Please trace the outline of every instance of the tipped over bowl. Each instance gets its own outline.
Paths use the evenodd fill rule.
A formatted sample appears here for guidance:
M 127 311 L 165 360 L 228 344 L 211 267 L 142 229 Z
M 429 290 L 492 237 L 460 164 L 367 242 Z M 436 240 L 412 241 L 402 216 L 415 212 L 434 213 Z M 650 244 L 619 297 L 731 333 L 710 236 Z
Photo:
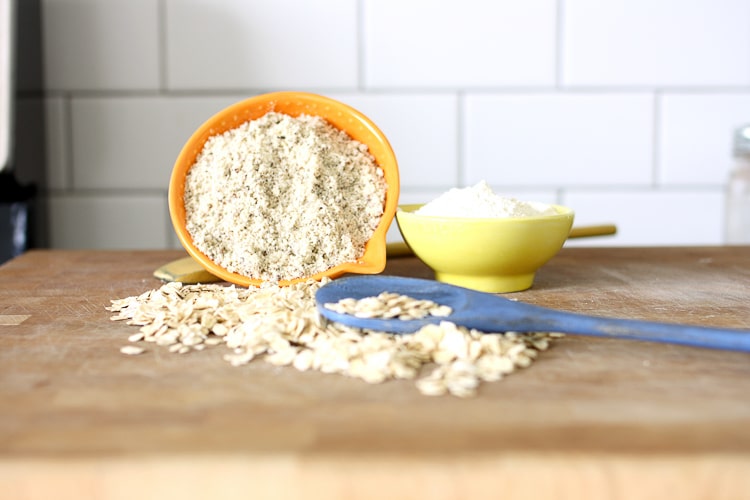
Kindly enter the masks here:
M 283 286 L 311 279 L 319 280 L 325 277 L 335 278 L 346 273 L 374 274 L 384 270 L 386 258 L 386 233 L 394 217 L 399 197 L 399 173 L 395 155 L 387 138 L 370 119 L 350 106 L 323 96 L 301 92 L 277 92 L 252 97 L 231 105 L 208 119 L 186 142 L 175 162 L 170 179 L 168 200 L 171 220 L 179 240 L 188 253 L 210 273 L 229 282 L 243 286 L 258 286 L 269 280 Z M 189 229 L 186 211 L 186 179 L 210 139 L 235 129 L 247 122 L 257 120 L 272 112 L 296 118 L 305 115 L 322 118 L 335 128 L 346 133 L 352 139 L 366 146 L 385 182 L 385 195 L 382 214 L 372 234 L 364 244 L 364 250 L 360 255 L 347 261 L 334 263 L 328 268 L 311 274 L 271 280 L 230 269 L 216 262 L 217 258 L 211 258 L 196 243 L 196 239 Z M 300 207 L 299 210 L 314 214 L 314 207 Z M 315 224 L 315 217 L 306 215 L 307 224 Z M 342 187 L 337 196 L 349 196 Z M 309 242 L 300 241 L 298 247 L 309 246 Z M 233 242 L 219 241 L 219 245 L 233 245 Z M 338 234 L 329 234 L 330 239 L 339 238 Z M 210 203 L 221 205 L 224 201 L 218 200 Z M 268 248 L 269 253 L 278 249 Z M 243 220 L 237 220 L 236 224 L 242 224 Z M 196 224 L 192 217 L 190 223 Z
M 401 205 L 396 214 L 397 223 L 404 240 L 416 256 L 433 270 L 438 281 L 486 292 L 502 293 L 519 291 L 531 288 L 537 270 L 557 254 L 567 239 L 574 220 L 573 209 L 558 205 L 551 205 L 556 213 L 548 215 L 494 218 L 474 218 L 421 215 L 414 212 L 423 205 Z

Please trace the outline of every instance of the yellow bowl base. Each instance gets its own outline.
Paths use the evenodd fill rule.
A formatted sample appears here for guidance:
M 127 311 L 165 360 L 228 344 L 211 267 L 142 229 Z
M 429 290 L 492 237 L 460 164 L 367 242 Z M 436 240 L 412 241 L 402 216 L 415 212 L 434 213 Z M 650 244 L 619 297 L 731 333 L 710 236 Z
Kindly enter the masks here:
M 535 273 L 507 276 L 488 276 L 464 275 L 447 273 L 435 272 L 435 276 L 436 280 L 450 284 L 485 292 L 496 293 L 505 293 L 525 290 L 531 287 L 534 279 Z

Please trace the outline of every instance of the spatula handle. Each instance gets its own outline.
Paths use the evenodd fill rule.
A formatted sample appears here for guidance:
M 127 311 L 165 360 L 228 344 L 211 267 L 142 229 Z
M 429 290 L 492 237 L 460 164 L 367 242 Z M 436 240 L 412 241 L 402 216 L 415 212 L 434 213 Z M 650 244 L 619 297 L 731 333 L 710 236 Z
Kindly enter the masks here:
M 596 317 L 552 310 L 535 306 L 529 305 L 524 315 L 516 319 L 519 326 L 523 325 L 525 332 L 531 327 L 536 331 L 545 331 L 594 336 L 678 344 L 717 349 L 750 352 L 750 331 L 665 323 L 625 319 Z M 509 326 L 506 321 L 504 326 Z

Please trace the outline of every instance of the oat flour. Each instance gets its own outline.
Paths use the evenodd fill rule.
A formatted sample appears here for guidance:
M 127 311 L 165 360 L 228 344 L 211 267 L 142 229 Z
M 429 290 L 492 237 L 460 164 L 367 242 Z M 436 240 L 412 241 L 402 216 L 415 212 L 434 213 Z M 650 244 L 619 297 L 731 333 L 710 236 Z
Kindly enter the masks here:
M 184 197 L 187 229 L 196 247 L 217 264 L 232 272 L 253 278 L 272 282 L 310 276 L 342 263 L 354 261 L 364 253 L 364 247 L 382 217 L 386 190 L 383 174 L 364 144 L 357 142 L 319 117 L 303 115 L 296 118 L 283 114 L 273 112 L 209 139 L 187 174 Z

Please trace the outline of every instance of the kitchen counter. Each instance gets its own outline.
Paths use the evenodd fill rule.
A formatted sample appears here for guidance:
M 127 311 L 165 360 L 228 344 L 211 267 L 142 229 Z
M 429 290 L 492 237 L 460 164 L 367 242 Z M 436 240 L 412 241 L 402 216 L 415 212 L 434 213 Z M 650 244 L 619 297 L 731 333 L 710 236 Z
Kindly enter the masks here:
M 653 343 L 569 336 L 557 340 L 533 365 L 498 382 L 483 384 L 475 398 L 423 397 L 409 380 L 373 385 L 341 376 L 276 367 L 260 361 L 236 368 L 223 360 L 224 347 L 181 356 L 151 345 L 145 354 L 129 358 L 118 351 L 138 328 L 110 320 L 109 301 L 160 287 L 152 272 L 165 262 L 184 256 L 181 251 L 31 251 L 0 267 L 0 498 L 441 498 L 733 498 L 750 498 L 750 354 Z M 509 295 L 527 302 L 582 313 L 750 329 L 750 247 L 709 247 L 705 248 L 565 248 L 538 273 L 533 289 Z M 430 278 L 430 271 L 414 258 L 391 259 L 385 273 Z

